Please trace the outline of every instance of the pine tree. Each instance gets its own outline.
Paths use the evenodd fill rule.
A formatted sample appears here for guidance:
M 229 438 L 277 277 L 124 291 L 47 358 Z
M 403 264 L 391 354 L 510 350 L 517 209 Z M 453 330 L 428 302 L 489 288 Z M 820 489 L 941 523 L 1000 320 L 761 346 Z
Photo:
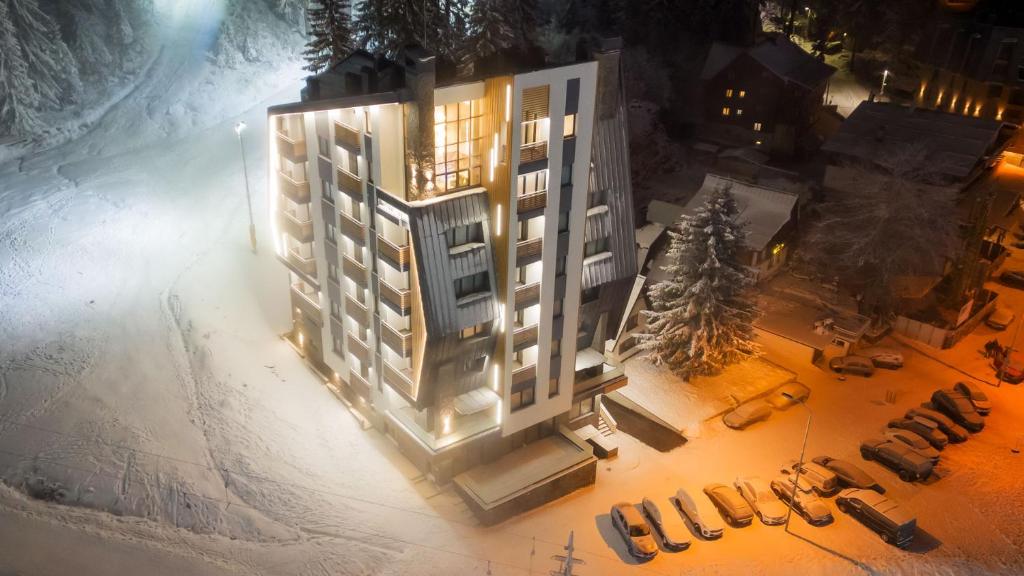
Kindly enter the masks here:
M 540 23 L 540 10 L 537 0 L 504 0 L 505 10 L 507 10 L 508 16 L 515 39 L 514 43 L 517 48 L 528 51 L 536 45 L 536 36 Z
M 308 16 L 311 29 L 311 38 L 304 53 L 307 63 L 305 69 L 315 74 L 324 70 L 352 52 L 352 32 L 349 21 L 349 9 L 348 0 L 317 0 L 318 6 L 308 9 Z
M 22 55 L 21 47 L 17 38 L 12 20 L 9 16 L 7 4 L 0 0 L 0 135 L 7 133 L 26 136 L 33 134 L 41 127 L 33 108 L 35 101 L 35 92 L 33 84 L 28 75 L 28 69 Z
M 669 279 L 655 284 L 650 293 L 652 309 L 643 313 L 647 323 L 645 333 L 640 335 L 642 349 L 648 350 L 655 365 L 666 365 L 685 377 L 716 373 L 729 364 L 757 353 L 752 324 L 757 312 L 750 292 L 751 278 L 737 259 L 744 237 L 743 227 L 736 221 L 738 210 L 736 202 L 729 188 L 719 188 L 710 192 L 703 206 L 692 216 L 684 218 L 678 232 L 670 230 L 671 243 L 668 253 L 670 264 L 662 268 L 670 275 Z
M 8 17 L 16 33 L 22 56 L 41 108 L 56 109 L 76 99 L 82 88 L 76 64 L 67 46 L 61 38 L 60 32 L 54 20 L 39 9 L 36 0 L 6 0 Z
M 509 14 L 503 9 L 504 0 L 477 0 L 469 17 L 469 34 L 460 58 L 464 61 L 469 61 L 485 58 L 513 46 L 516 40 L 515 33 L 508 18 Z

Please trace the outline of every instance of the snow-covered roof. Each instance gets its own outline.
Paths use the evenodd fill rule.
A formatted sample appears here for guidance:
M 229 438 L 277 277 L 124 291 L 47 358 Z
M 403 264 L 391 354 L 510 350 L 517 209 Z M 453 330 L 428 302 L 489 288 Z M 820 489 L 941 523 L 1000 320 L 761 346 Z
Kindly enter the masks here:
M 769 242 L 790 219 L 794 207 L 798 199 L 796 194 L 769 188 L 762 185 L 737 180 L 716 174 L 708 173 L 701 188 L 684 209 L 684 214 L 691 215 L 702 205 L 710 192 L 720 187 L 729 187 L 735 198 L 739 209 L 739 221 L 746 224 L 746 243 L 749 248 L 758 251 L 763 250 Z
M 835 72 L 835 68 L 817 59 L 781 35 L 770 35 L 748 49 L 733 45 L 717 42 L 712 45 L 700 78 L 707 80 L 716 76 L 742 54 L 746 53 L 772 73 L 782 79 L 811 89 L 816 87 L 825 81 Z
M 647 215 L 647 221 L 651 223 L 660 224 L 665 227 L 669 227 L 675 224 L 684 213 L 685 209 L 677 205 L 659 200 L 653 200 L 648 204 Z

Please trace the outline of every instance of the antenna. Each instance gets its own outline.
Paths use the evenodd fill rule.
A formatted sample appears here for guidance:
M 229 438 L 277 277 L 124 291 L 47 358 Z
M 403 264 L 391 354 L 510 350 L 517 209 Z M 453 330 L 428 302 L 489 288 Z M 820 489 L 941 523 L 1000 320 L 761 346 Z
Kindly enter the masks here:
M 585 565 L 585 561 L 574 558 L 574 532 L 570 531 L 568 543 L 564 548 L 566 555 L 553 555 L 552 559 L 560 562 L 561 564 L 558 570 L 549 572 L 551 576 L 579 576 L 573 573 L 573 567 L 579 565 Z

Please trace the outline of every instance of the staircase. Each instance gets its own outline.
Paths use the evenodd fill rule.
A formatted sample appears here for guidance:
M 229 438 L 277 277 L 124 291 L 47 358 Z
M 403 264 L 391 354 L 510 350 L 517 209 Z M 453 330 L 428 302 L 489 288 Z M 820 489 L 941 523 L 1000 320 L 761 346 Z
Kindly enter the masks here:
M 607 437 L 612 436 L 615 432 L 615 430 L 611 428 L 606 420 L 601 416 L 599 416 L 597 429 L 599 433 L 603 436 Z
M 602 398 L 602 400 L 599 405 L 598 422 L 598 430 L 603 436 L 608 437 L 613 435 L 617 430 L 617 423 L 605 406 Z

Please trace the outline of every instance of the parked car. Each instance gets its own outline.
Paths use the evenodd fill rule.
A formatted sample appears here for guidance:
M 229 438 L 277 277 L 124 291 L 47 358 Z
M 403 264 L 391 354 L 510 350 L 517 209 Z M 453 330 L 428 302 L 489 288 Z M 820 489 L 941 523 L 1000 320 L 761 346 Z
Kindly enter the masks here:
M 816 495 L 798 490 L 794 499 L 792 479 L 785 476 L 781 476 L 772 480 L 770 486 L 772 491 L 785 505 L 789 506 L 808 523 L 817 526 L 828 524 L 834 520 L 830 510 L 823 500 Z
M 883 541 L 904 549 L 910 545 L 916 531 L 916 519 L 891 500 L 873 491 L 851 488 L 840 493 L 836 500 L 839 510 L 851 516 L 867 527 L 879 534 Z
M 922 418 L 902 418 L 890 420 L 888 424 L 888 428 L 906 430 L 912 432 L 923 438 L 934 448 L 941 451 L 945 448 L 949 441 L 948 437 L 939 429 L 937 424 L 929 420 Z
M 939 451 L 932 447 L 926 439 L 911 431 L 899 429 L 889 428 L 882 433 L 884 437 L 893 441 L 902 443 L 914 450 L 924 457 L 937 462 L 940 456 Z
M 1000 282 L 1010 287 L 1020 289 L 1024 289 L 1024 271 L 1018 270 L 1008 270 L 1001 273 L 999 277 Z
M 845 356 L 840 356 L 832 358 L 829 362 L 829 366 L 834 372 L 842 374 L 850 373 L 866 377 L 874 375 L 875 367 L 872 361 L 868 358 L 862 356 L 850 355 Z
M 778 525 L 785 522 L 786 508 L 774 495 L 767 482 L 758 477 L 736 478 L 734 484 L 735 488 L 751 507 L 758 518 L 766 525 Z
M 648 522 L 660 538 L 664 548 L 671 551 L 679 551 L 686 550 L 690 545 L 689 533 L 681 517 L 673 511 L 663 516 L 657 505 L 650 499 L 645 497 L 642 501 L 642 511 Z
M 1004 330 L 1012 323 L 1015 318 L 1014 314 L 1010 309 L 997 305 L 985 320 L 986 325 L 997 330 Z
M 800 475 L 801 479 L 805 479 L 811 485 L 814 492 L 822 496 L 830 496 L 838 492 L 840 488 L 838 479 L 835 473 L 820 465 L 812 461 L 813 462 L 804 462 L 800 468 Z M 782 471 L 783 473 L 790 474 L 796 471 L 799 462 L 793 460 Z
M 612 506 L 610 513 L 613 525 L 623 538 L 630 554 L 636 558 L 648 560 L 654 557 L 658 551 L 657 545 L 651 533 L 650 528 L 638 510 L 631 503 L 621 502 Z
M 918 407 L 910 408 L 905 415 L 906 418 L 922 418 L 934 422 L 943 433 L 947 435 L 950 443 L 957 443 L 966 441 L 969 437 L 967 430 L 952 420 L 944 414 L 932 408 L 930 403 Z
M 991 409 L 991 402 L 987 396 L 977 385 L 967 382 L 961 381 L 954 384 L 954 389 L 968 398 L 977 413 L 983 416 L 987 416 Z
M 857 351 L 857 355 L 865 357 L 871 360 L 875 367 L 891 369 L 897 369 L 902 367 L 904 362 L 903 353 L 896 349 L 885 347 L 872 347 Z
M 765 420 L 771 416 L 771 408 L 769 404 L 761 399 L 756 399 L 740 405 L 723 416 L 723 421 L 726 426 L 735 429 L 743 429 L 754 423 Z
M 968 397 L 952 389 L 942 389 L 933 392 L 931 400 L 934 406 L 953 420 L 971 432 L 980 432 L 984 427 L 984 420 L 975 410 Z
M 704 487 L 703 491 L 716 507 L 729 525 L 744 526 L 751 524 L 753 517 L 753 510 L 737 491 L 723 484 L 713 483 Z
M 680 487 L 672 500 L 680 514 L 692 525 L 694 529 L 702 538 L 710 540 L 719 538 L 723 535 L 724 527 L 718 516 L 705 499 L 696 500 L 684 489 Z
M 849 461 L 837 459 L 827 456 L 819 456 L 811 460 L 815 463 L 826 468 L 835 474 L 840 484 L 846 487 L 875 490 L 880 493 L 885 493 L 885 489 L 871 476 L 865 471 Z
M 898 474 L 901 480 L 908 482 L 927 478 L 931 473 L 935 464 L 932 460 L 923 456 L 905 444 L 887 439 L 871 438 L 862 442 L 860 448 L 861 455 L 866 461 L 875 460 L 894 471 Z
M 1021 360 L 1019 355 L 1011 351 L 1004 354 L 997 354 L 993 356 L 993 363 L 995 367 L 997 377 L 1002 380 L 1011 383 L 1016 384 L 1024 381 L 1024 361 Z
M 781 386 L 774 391 L 766 398 L 766 402 L 775 409 L 784 410 L 795 404 L 806 401 L 810 394 L 810 390 L 804 385 L 798 382 L 790 382 Z

